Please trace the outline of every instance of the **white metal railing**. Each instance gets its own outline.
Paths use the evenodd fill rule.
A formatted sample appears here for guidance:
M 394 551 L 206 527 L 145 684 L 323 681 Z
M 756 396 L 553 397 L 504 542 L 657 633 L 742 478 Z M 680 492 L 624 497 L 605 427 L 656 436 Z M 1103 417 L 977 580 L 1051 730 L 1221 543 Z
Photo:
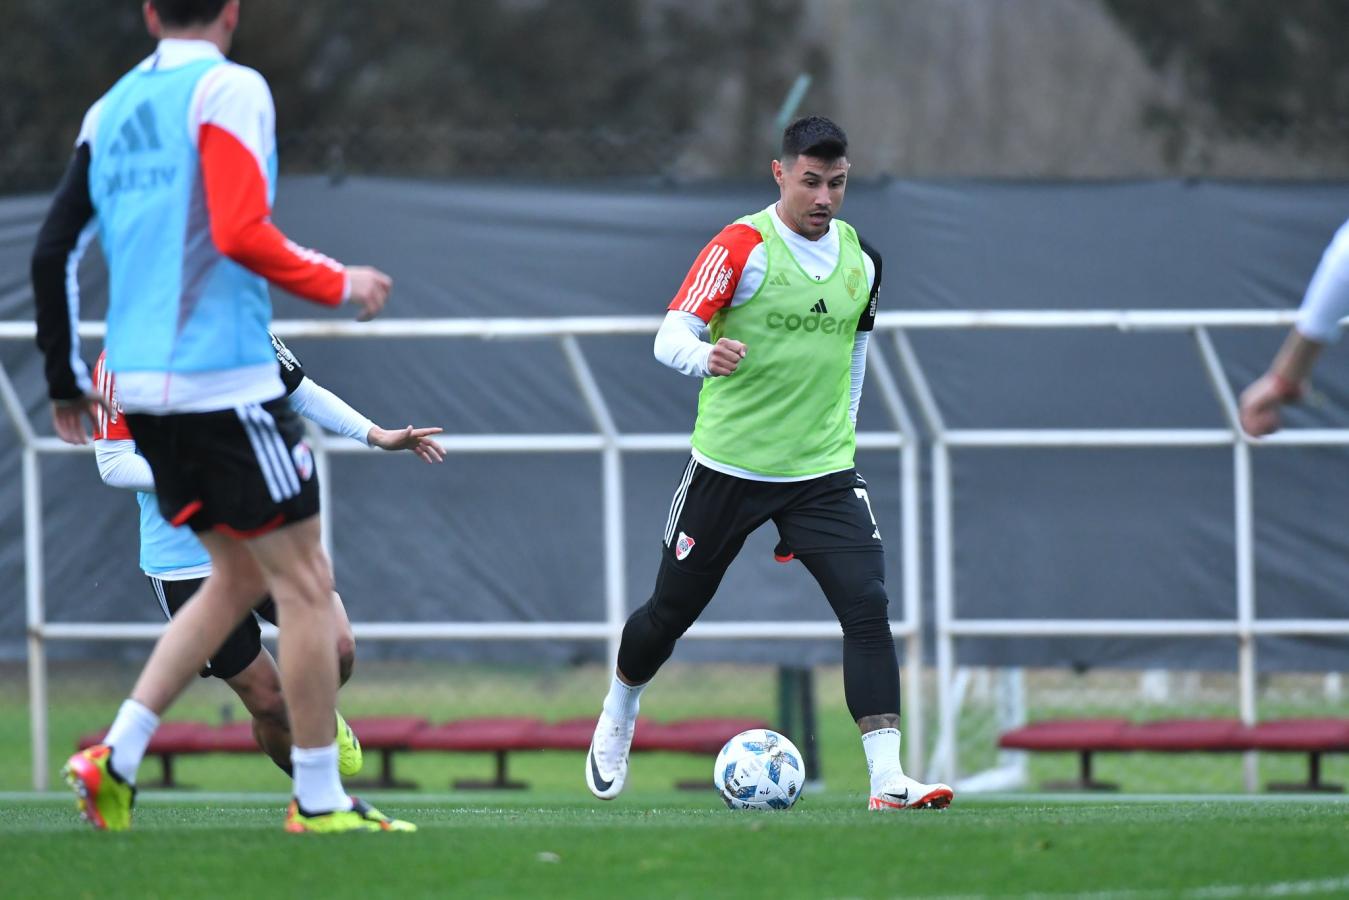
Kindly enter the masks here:
M 558 341 L 596 429 L 593 434 L 515 435 L 440 435 L 436 439 L 449 453 L 599 453 L 602 461 L 604 616 L 589 622 L 353 622 L 358 640 L 604 640 L 613 659 L 629 612 L 625 588 L 626 568 L 622 492 L 622 457 L 626 453 L 688 451 L 688 434 L 623 434 L 616 427 L 602 388 L 591 371 L 576 337 L 590 335 L 655 334 L 661 317 L 592 317 L 555 319 L 384 320 L 368 323 L 309 320 L 276 321 L 272 328 L 282 338 L 450 338 L 513 339 L 550 338 Z M 47 641 L 127 641 L 155 639 L 162 631 L 163 624 L 46 621 L 42 550 L 41 482 L 37 456 L 42 453 L 90 453 L 93 448 L 68 445 L 54 437 L 38 436 L 8 376 L 0 364 L 0 401 L 14 425 L 23 449 L 25 574 L 33 788 L 45 789 L 48 781 L 47 672 L 45 648 Z M 892 632 L 906 643 L 906 679 L 916 687 L 922 672 L 919 527 L 919 487 L 916 433 L 885 359 L 876 357 L 868 381 L 879 392 L 897 430 L 859 433 L 858 448 L 897 451 L 901 482 L 902 616 L 892 622 Z M 792 639 L 836 639 L 842 634 L 836 621 L 695 623 L 686 636 L 699 640 Z M 315 435 L 313 443 L 320 478 L 322 529 L 326 543 L 331 540 L 329 454 L 375 452 L 347 439 Z M 906 702 L 907 762 L 913 772 L 923 769 L 923 698 L 916 688 Z M 34 325 L 24 322 L 2 322 L 0 339 L 34 339 Z M 78 328 L 82 339 L 101 338 L 106 331 L 102 322 L 83 322 Z M 274 629 L 267 625 L 263 636 L 274 637 Z
M 1253 444 L 1301 446 L 1349 445 L 1349 429 L 1303 429 L 1253 441 L 1237 427 L 1235 400 L 1208 333 L 1211 328 L 1289 326 L 1295 318 L 1291 310 L 1099 310 L 1091 311 L 952 311 L 880 313 L 876 330 L 892 333 L 900 364 L 930 434 L 938 732 L 930 774 L 953 778 L 958 769 L 955 735 L 958 684 L 956 640 L 963 637 L 1089 636 L 1202 637 L 1236 640 L 1242 719 L 1255 719 L 1256 637 L 1262 635 L 1349 636 L 1349 619 L 1258 620 L 1255 598 L 1250 448 Z M 1232 617 L 1207 620 L 1119 620 L 1041 619 L 1036 621 L 961 618 L 956 611 L 951 451 L 971 447 L 1215 447 L 1233 447 L 1234 526 L 1237 595 Z M 1079 329 L 1191 332 L 1228 427 L 1213 429 L 949 429 L 906 331 L 938 329 Z M 625 616 L 621 465 L 623 453 L 687 449 L 685 434 L 619 434 L 577 341 L 577 336 L 655 333 L 660 317 L 576 317 L 556 319 L 387 319 L 365 324 L 299 320 L 274 323 L 281 337 L 557 338 L 596 425 L 596 434 L 441 436 L 440 443 L 450 452 L 580 452 L 602 454 L 605 534 L 605 619 L 591 622 L 545 623 L 355 623 L 356 634 L 363 640 L 593 639 L 606 641 L 612 656 Z M 859 448 L 896 450 L 899 456 L 903 615 L 892 628 L 906 643 L 905 747 L 910 771 L 923 771 L 921 664 L 922 634 L 918 433 L 883 354 L 870 355 L 868 386 L 879 391 L 897 430 L 859 434 Z M 23 442 L 26 579 L 35 787 L 46 787 L 45 640 L 132 640 L 156 636 L 161 625 L 46 622 L 42 592 L 38 452 L 80 452 L 53 438 L 36 437 L 1 367 L 0 396 Z M 837 637 L 840 629 L 833 622 L 739 623 L 695 624 L 688 637 L 703 639 Z M 322 484 L 328 453 L 371 452 L 345 440 L 316 440 Z M 0 323 L 0 338 L 32 338 L 30 323 Z M 82 323 L 81 336 L 101 337 L 101 323 Z M 1246 758 L 1247 788 L 1256 785 L 1255 757 Z
M 1092 636 L 1135 637 L 1225 637 L 1236 638 L 1240 717 L 1248 724 L 1256 719 L 1257 635 L 1349 636 L 1349 619 L 1257 621 L 1255 598 L 1254 537 L 1250 451 L 1252 445 L 1349 445 L 1349 429 L 1298 430 L 1253 440 L 1240 429 L 1235 398 L 1209 334 L 1210 327 L 1290 327 L 1296 315 L 1291 311 L 1134 311 L 945 313 L 936 315 L 925 325 L 935 327 L 939 315 L 947 327 L 1028 329 L 1113 328 L 1122 331 L 1186 330 L 1191 333 L 1228 427 L 1221 429 L 948 429 L 904 328 L 926 327 L 912 323 L 895 330 L 895 346 L 931 435 L 933 509 L 934 599 L 937 675 L 938 736 L 930 774 L 952 780 L 958 775 L 956 638 L 965 637 Z M 1234 537 L 1237 593 L 1233 618 L 1210 620 L 1008 620 L 959 618 L 955 603 L 951 449 L 973 447 L 1025 448 L 1154 447 L 1233 447 Z M 1243 760 L 1246 790 L 1255 790 L 1258 783 L 1257 756 L 1248 752 Z

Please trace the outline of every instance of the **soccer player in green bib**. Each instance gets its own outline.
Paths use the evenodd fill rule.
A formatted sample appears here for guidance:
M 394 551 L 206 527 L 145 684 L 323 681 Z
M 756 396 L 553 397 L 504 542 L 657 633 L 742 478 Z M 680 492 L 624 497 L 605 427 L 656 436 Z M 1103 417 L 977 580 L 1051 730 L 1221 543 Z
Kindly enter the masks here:
M 829 119 L 813 116 L 794 121 L 784 132 L 780 159 L 771 164 L 781 194 L 777 202 L 724 228 L 700 253 L 670 306 L 654 345 L 657 359 L 680 372 L 703 380 L 689 459 L 670 504 L 654 592 L 626 623 L 614 675 L 586 760 L 586 782 L 597 798 L 612 799 L 623 789 L 641 693 L 709 602 L 749 534 L 771 519 L 779 531 L 778 560 L 799 559 L 819 584 L 843 627 L 845 699 L 861 733 L 871 781 L 869 809 L 946 808 L 954 796 L 948 785 L 920 783 L 904 774 L 900 762 L 899 673 L 887 610 L 882 543 L 864 483 L 854 468 L 855 423 L 881 278 L 881 256 L 836 215 L 843 201 L 849 168 L 846 135 Z

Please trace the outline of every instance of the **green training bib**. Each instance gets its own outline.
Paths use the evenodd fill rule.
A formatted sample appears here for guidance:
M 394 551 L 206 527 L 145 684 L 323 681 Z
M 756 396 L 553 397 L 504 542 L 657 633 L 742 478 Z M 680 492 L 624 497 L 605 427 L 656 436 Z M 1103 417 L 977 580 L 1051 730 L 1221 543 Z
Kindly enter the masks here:
M 751 299 L 742 305 L 717 311 L 709 323 L 712 342 L 724 337 L 744 343 L 748 353 L 731 376 L 704 378 L 691 445 L 709 460 L 764 475 L 783 477 L 811 476 L 846 469 L 854 465 L 855 429 L 849 418 L 852 348 L 859 319 L 870 298 L 861 247 L 854 228 L 836 219 L 840 241 L 839 260 L 833 272 L 821 282 L 811 278 L 799 265 L 773 224 L 771 209 L 741 220 L 755 227 L 763 237 L 767 267 L 763 283 Z

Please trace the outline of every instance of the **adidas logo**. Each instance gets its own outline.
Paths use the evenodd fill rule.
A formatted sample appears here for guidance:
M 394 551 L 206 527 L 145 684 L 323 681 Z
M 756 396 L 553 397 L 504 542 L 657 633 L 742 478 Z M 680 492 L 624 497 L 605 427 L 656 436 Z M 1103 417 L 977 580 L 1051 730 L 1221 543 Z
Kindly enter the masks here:
M 790 286 L 790 281 L 785 273 L 781 273 L 769 280 L 769 284 L 777 286 Z
M 823 298 L 820 298 L 815 305 L 811 307 L 811 312 L 822 314 L 828 314 L 828 310 Z
M 150 150 L 161 150 L 162 146 L 158 136 L 156 119 L 153 108 L 149 102 L 143 102 L 133 111 L 133 115 L 124 120 L 118 130 L 118 138 L 114 142 L 109 151 L 111 155 L 135 154 Z

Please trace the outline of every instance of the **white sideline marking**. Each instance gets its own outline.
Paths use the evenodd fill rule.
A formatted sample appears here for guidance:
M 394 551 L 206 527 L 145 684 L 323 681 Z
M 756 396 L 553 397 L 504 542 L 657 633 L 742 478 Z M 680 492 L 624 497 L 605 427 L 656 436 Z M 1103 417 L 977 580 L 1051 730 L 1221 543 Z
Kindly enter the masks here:
M 1246 885 L 1216 885 L 1186 889 L 1178 892 L 1173 889 L 1059 893 L 1031 893 L 1016 895 L 1023 900 L 1066 900 L 1080 898 L 1084 900 L 1148 900 L 1179 897 L 1195 900 L 1224 900 L 1228 898 L 1265 897 L 1285 897 L 1327 894 L 1349 890 L 1349 875 L 1334 878 Z M 923 895 L 913 900 L 983 900 L 987 895 Z

